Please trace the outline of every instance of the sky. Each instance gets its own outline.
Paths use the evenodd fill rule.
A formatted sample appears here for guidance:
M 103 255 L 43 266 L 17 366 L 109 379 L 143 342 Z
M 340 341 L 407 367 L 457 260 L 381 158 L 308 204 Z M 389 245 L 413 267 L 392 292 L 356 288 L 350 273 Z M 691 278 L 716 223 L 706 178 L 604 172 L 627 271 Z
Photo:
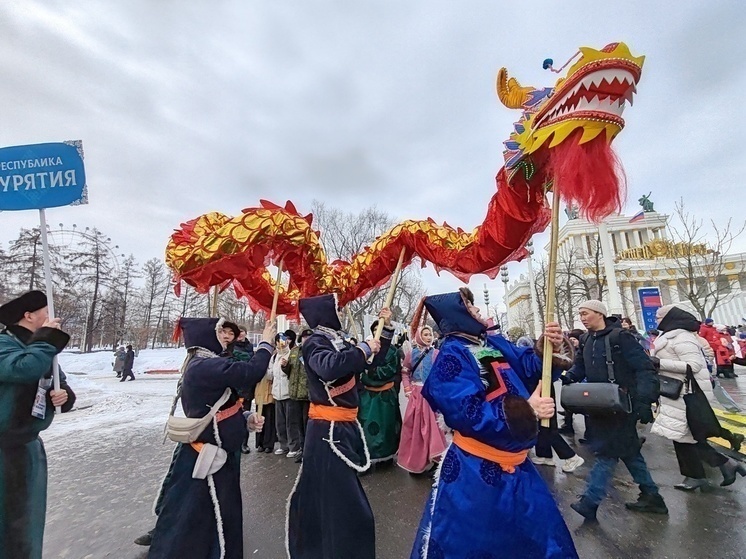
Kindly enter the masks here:
M 433 218 L 469 230 L 481 222 L 494 189 L 494 176 L 502 164 L 502 146 L 519 114 L 500 105 L 493 90 L 496 73 L 503 66 L 524 85 L 553 86 L 556 75 L 542 69 L 542 61 L 550 56 L 559 67 L 582 46 L 600 47 L 621 40 L 646 59 L 634 106 L 625 111 L 626 128 L 614 142 L 628 179 L 627 213 L 637 213 L 637 199 L 650 191 L 657 211 L 671 214 L 679 198 L 703 220 L 744 222 L 745 133 L 743 110 L 746 8 L 738 1 L 675 2 L 571 0 L 524 3 L 484 1 L 277 2 L 144 0 L 0 2 L 1 147 L 76 139 L 83 140 L 90 205 L 47 210 L 48 223 L 100 228 L 127 254 L 133 253 L 140 262 L 162 256 L 169 235 L 182 222 L 212 210 L 233 215 L 265 198 L 281 204 L 290 198 L 304 214 L 314 199 L 355 212 L 373 205 L 399 219 Z M 19 228 L 37 226 L 37 212 L 0 212 L 0 243 L 16 238 Z M 424 270 L 423 279 L 430 294 L 453 290 L 462 284 L 448 274 Z M 480 293 L 487 280 L 493 300 L 503 297 L 501 282 L 476 275 L 470 285 Z M 513 280 L 526 270 L 525 262 L 508 266 Z M 546 245 L 546 233 L 534 240 L 537 248 Z M 746 251 L 743 237 L 735 248 Z

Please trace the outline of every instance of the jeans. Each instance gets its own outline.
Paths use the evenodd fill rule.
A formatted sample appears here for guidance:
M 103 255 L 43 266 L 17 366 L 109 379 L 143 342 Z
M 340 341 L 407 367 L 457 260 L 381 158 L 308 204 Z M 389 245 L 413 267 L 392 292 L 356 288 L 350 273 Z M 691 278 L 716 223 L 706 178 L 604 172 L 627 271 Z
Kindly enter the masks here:
M 287 399 L 285 400 L 275 400 L 276 423 L 278 439 L 283 450 L 288 450 L 292 452 L 296 452 L 302 450 L 302 408 L 299 401 Z
M 590 473 L 589 480 L 585 495 L 593 504 L 598 505 L 606 495 L 607 488 L 613 476 L 619 458 L 598 456 Z M 642 454 L 638 451 L 635 455 L 621 458 L 634 480 L 639 486 L 642 493 L 653 495 L 658 495 L 659 491 L 649 472 Z

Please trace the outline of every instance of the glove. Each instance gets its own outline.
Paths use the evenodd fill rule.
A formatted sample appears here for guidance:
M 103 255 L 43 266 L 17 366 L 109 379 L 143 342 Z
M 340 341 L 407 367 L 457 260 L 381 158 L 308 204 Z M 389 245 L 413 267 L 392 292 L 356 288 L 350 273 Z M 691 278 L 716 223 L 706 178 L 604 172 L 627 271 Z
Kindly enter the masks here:
M 635 412 L 640 423 L 645 424 L 651 423 L 653 420 L 653 413 L 650 404 L 639 404 L 635 406 Z
M 660 369 L 660 359 L 657 357 L 651 356 L 650 359 L 653 365 L 656 369 Z
M 566 386 L 574 383 L 574 381 L 570 376 L 565 374 L 561 374 L 559 378 L 563 386 Z

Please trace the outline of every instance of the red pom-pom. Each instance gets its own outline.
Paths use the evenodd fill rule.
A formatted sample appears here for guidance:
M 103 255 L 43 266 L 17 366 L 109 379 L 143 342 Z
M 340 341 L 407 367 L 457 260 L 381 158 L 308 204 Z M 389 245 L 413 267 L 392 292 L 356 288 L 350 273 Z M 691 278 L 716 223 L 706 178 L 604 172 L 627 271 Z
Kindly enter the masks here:
M 562 143 L 549 151 L 551 171 L 560 196 L 570 204 L 578 206 L 582 215 L 591 221 L 598 222 L 613 213 L 621 211 L 623 200 L 626 194 L 626 178 L 620 162 L 608 142 L 604 133 L 599 134 L 596 138 L 581 145 L 579 141 L 583 133 L 583 129 L 578 129 Z

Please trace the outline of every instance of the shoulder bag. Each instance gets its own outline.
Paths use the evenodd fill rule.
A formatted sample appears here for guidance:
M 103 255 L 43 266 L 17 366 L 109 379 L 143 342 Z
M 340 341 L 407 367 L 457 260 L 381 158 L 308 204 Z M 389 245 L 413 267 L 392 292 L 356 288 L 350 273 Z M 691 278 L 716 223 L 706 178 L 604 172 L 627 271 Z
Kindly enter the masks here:
M 211 407 L 209 412 L 204 417 L 200 418 L 176 417 L 171 413 L 168 418 L 166 427 L 167 437 L 174 442 L 187 443 L 195 442 L 202 432 L 208 427 L 219 410 L 229 400 L 231 393 L 231 389 L 227 387 L 220 399 Z
M 592 382 L 571 384 L 562 387 L 561 396 L 561 405 L 566 411 L 588 415 L 600 415 L 629 414 L 632 410 L 632 403 L 627 390 L 616 383 L 610 338 L 612 334 L 610 332 L 605 338 L 606 361 L 608 382 Z
M 691 367 L 687 365 L 687 383 L 688 393 L 683 396 L 686 408 L 686 416 L 688 425 L 694 439 L 699 442 L 704 441 L 711 437 L 720 436 L 722 429 L 718 419 L 709 403 L 705 394 L 699 386 L 694 377 Z

